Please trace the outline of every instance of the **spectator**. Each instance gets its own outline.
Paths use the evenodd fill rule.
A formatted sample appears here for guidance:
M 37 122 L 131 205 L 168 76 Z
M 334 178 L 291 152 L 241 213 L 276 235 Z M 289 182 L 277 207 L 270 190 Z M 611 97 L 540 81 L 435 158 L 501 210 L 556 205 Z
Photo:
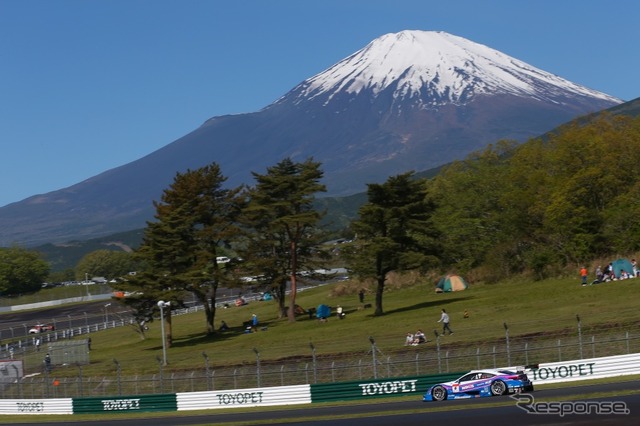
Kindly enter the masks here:
M 596 281 L 598 282 L 602 282 L 604 277 L 604 274 L 602 270 L 602 267 L 599 265 L 596 269 L 595 273 Z
M 448 331 L 450 335 L 454 332 L 450 329 L 449 324 L 450 321 L 449 316 L 446 312 L 445 309 L 442 309 L 441 318 L 436 322 L 442 322 L 443 326 L 442 335 L 445 335 L 447 330 Z
M 587 285 L 588 273 L 586 266 L 583 266 L 580 271 L 581 281 L 582 279 L 582 285 L 585 286 Z
M 423 343 L 426 343 L 426 337 L 422 330 L 420 329 L 418 329 L 414 336 L 413 345 L 416 346 Z
M 364 289 L 360 289 L 359 294 L 358 292 L 359 296 L 359 302 L 362 303 L 364 302 L 364 298 L 365 294 Z
M 412 345 L 414 341 L 414 337 L 412 333 L 410 332 L 408 332 L 405 339 L 405 346 Z

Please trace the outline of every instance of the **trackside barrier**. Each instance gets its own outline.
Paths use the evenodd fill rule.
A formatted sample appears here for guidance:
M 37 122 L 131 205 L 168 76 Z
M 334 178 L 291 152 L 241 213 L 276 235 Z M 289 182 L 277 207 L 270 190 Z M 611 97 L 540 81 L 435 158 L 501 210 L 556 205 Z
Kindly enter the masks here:
M 0 415 L 13 414 L 78 414 L 135 411 L 141 412 L 160 411 L 195 410 L 300 404 L 421 394 L 434 384 L 455 380 L 467 371 L 463 372 L 376 380 L 321 384 L 258 388 L 224 391 L 187 392 L 183 393 L 112 397 L 33 399 L 0 399 Z M 539 364 L 534 368 L 528 367 L 524 370 L 535 385 L 612 377 L 636 374 L 640 374 L 640 353 L 625 355 L 583 359 L 563 362 Z M 513 371 L 518 367 L 505 367 Z
M 177 393 L 177 411 L 228 408 L 301 404 L 307 404 L 311 403 L 310 385 L 296 385 L 298 386 L 270 387 L 222 391 L 208 391 Z
M 40 414 L 73 414 L 72 398 L 61 398 L 57 399 L 0 399 L 0 415 L 23 414 L 27 415 Z
M 146 412 L 173 411 L 177 411 L 176 394 L 154 394 L 152 395 L 124 396 L 117 397 L 79 398 L 73 398 L 73 414 L 101 413 L 110 412 Z
M 311 384 L 311 399 L 313 403 L 322 402 L 352 400 L 396 396 L 405 396 L 413 394 L 423 394 L 430 386 L 440 383 L 455 380 L 466 372 L 461 372 L 457 373 L 451 373 L 422 376 L 395 378 L 388 378 L 381 380 L 355 381 L 350 382 L 319 384 Z
M 592 358 L 562 362 L 540 364 L 535 368 L 526 368 L 525 371 L 530 380 L 536 385 L 574 381 L 590 379 L 596 379 L 636 374 L 640 374 L 640 354 L 623 355 L 597 358 Z

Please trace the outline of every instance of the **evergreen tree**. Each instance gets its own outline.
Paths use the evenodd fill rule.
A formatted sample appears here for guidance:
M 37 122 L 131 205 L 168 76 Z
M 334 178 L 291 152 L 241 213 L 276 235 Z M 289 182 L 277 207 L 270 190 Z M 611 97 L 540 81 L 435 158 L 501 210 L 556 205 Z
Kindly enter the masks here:
M 246 212 L 254 232 L 250 245 L 253 264 L 267 280 L 273 284 L 280 304 L 281 312 L 286 310 L 290 321 L 295 321 L 295 304 L 297 293 L 297 274 L 301 267 L 308 261 L 312 246 L 315 242 L 315 230 L 322 215 L 313 208 L 314 194 L 326 191 L 325 186 L 320 183 L 323 173 L 320 168 L 320 164 L 309 159 L 302 163 L 295 163 L 290 158 L 286 158 L 276 165 L 268 168 L 266 174 L 252 173 L 257 183 L 250 193 L 250 203 Z M 291 284 L 288 311 L 284 305 L 284 297 L 287 281 Z
M 403 174 L 391 177 L 383 184 L 368 184 L 368 202 L 359 209 L 359 219 L 353 222 L 352 226 L 357 236 L 347 251 L 347 258 L 354 273 L 359 276 L 374 278 L 377 284 L 375 303 L 375 315 L 383 315 L 383 294 L 388 273 L 392 271 L 404 271 L 437 265 L 437 236 L 430 222 L 430 218 L 433 208 L 427 201 L 423 182 L 413 179 L 413 171 Z
M 129 305 L 140 307 L 140 318 L 151 318 L 150 311 L 158 310 L 153 301 L 170 301 L 174 306 L 182 304 L 185 294 L 192 293 L 205 310 L 207 333 L 214 333 L 216 292 L 220 284 L 234 285 L 228 266 L 217 261 L 221 248 L 228 247 L 241 234 L 237 219 L 243 207 L 244 199 L 242 188 L 226 189 L 222 186 L 226 180 L 216 163 L 199 169 L 177 174 L 172 185 L 164 191 L 160 202 L 154 202 L 156 210 L 155 221 L 148 223 L 138 255 L 145 265 L 145 269 L 131 280 L 129 289 L 134 289 L 137 296 L 125 299 Z M 170 322 L 170 315 L 165 316 Z

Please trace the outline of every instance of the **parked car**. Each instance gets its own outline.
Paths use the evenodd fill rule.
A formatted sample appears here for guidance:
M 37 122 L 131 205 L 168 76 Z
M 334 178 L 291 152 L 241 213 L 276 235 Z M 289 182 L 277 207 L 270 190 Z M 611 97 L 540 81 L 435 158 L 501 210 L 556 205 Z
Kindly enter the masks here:
M 511 393 L 529 392 L 533 391 L 533 385 L 526 375 L 523 371 L 497 370 L 490 369 L 486 370 L 473 370 L 454 381 L 434 385 L 428 389 L 423 398 L 423 401 L 440 401 L 448 399 L 461 399 L 503 395 Z
M 56 330 L 53 324 L 38 324 L 31 327 L 28 332 L 30 334 L 35 334 L 47 332 Z

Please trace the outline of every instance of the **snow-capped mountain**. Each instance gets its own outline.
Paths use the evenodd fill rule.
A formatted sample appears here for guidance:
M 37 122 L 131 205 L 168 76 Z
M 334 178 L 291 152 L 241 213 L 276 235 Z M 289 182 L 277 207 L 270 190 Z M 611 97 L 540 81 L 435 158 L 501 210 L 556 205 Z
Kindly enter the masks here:
M 565 96 L 569 91 L 578 96 L 592 97 L 619 104 L 619 99 L 574 83 L 544 71 L 483 45 L 443 32 L 413 31 L 403 31 L 396 34 L 387 34 L 373 41 L 364 48 L 339 62 L 327 70 L 305 81 L 293 91 L 296 95 L 295 103 L 302 103 L 324 95 L 327 103 L 337 94 L 342 92 L 355 95 L 368 90 L 374 97 L 387 89 L 393 89 L 393 98 L 400 102 L 412 101 L 424 108 L 432 108 L 445 104 L 466 105 L 479 95 L 509 94 L 553 102 L 557 96 Z
M 304 81 L 273 103 L 254 113 L 213 117 L 192 132 L 143 158 L 97 175 L 70 187 L 40 195 L 0 208 L 0 245 L 5 246 L 15 242 L 30 245 L 46 242 L 95 237 L 143 227 L 153 216 L 153 203 L 172 182 L 176 172 L 194 169 L 216 161 L 220 166 L 230 185 L 253 184 L 251 172 L 264 173 L 266 169 L 286 157 L 299 161 L 312 157 L 322 163 L 329 195 L 346 195 L 365 191 L 367 183 L 382 182 L 391 175 L 411 170 L 422 171 L 459 159 L 500 139 L 525 140 L 539 135 L 576 117 L 620 104 L 620 100 L 573 83 L 482 45 L 443 32 L 403 31 L 385 35 L 326 70 Z

